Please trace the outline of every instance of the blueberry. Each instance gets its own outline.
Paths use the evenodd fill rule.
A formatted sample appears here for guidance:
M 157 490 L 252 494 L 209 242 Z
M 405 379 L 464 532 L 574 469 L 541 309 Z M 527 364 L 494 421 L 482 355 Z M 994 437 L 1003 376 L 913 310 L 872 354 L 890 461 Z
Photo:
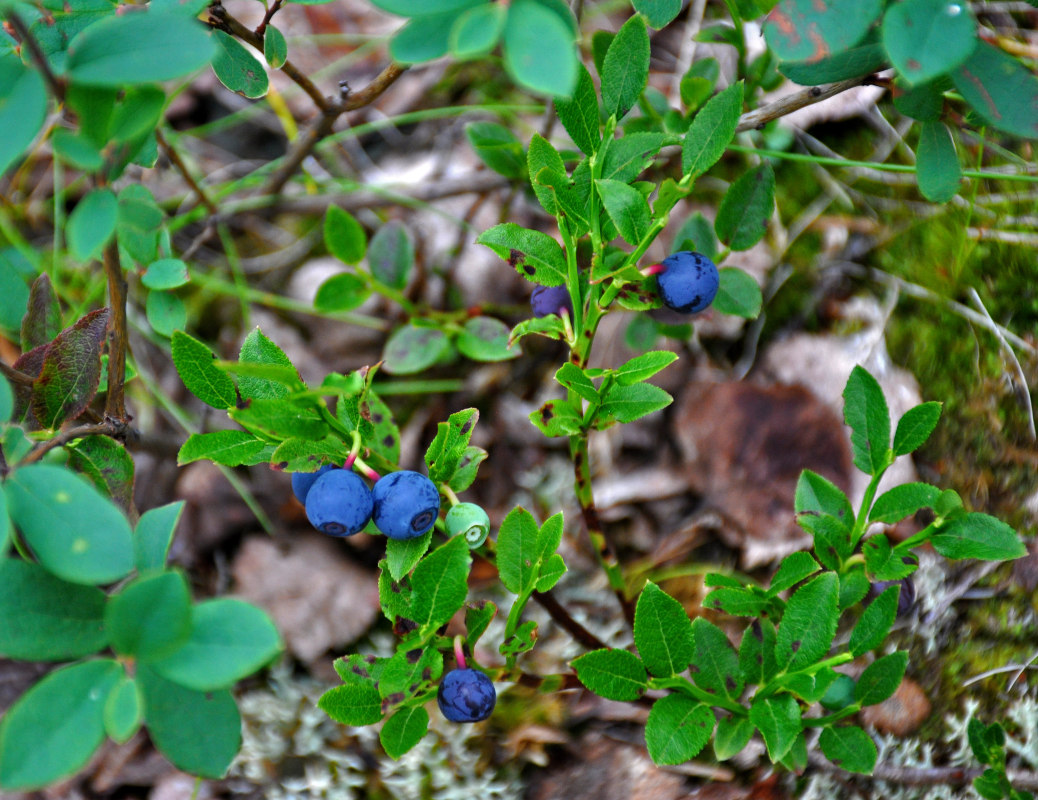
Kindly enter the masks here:
M 566 308 L 572 315 L 572 302 L 568 289 L 564 286 L 549 287 L 538 285 L 534 289 L 531 295 L 531 307 L 535 317 L 542 317 L 559 313 L 560 308 Z
M 899 619 L 909 613 L 915 605 L 916 593 L 914 582 L 910 576 L 897 581 L 876 581 L 870 587 L 865 602 L 870 602 L 891 586 L 899 584 L 900 588 L 896 615 Z
M 453 722 L 475 722 L 487 719 L 492 712 L 496 703 L 496 693 L 493 684 L 487 675 L 478 670 L 470 668 L 454 669 L 445 675 L 438 688 L 437 697 L 438 705 L 445 718 Z
M 292 474 L 291 478 L 292 488 L 296 497 L 301 503 L 305 505 L 307 495 L 317 478 L 336 467 L 330 464 L 325 464 L 314 472 L 297 472 Z
M 316 529 L 333 536 L 349 536 L 362 530 L 371 518 L 373 507 L 372 492 L 360 476 L 348 469 L 333 469 L 318 477 L 307 494 L 305 506 L 308 519 Z
M 409 470 L 403 470 L 383 476 L 375 483 L 372 493 L 374 506 L 372 515 L 377 528 L 388 537 L 394 539 L 408 539 L 420 536 L 432 528 L 438 516 L 440 507 L 440 497 L 435 485 L 425 475 Z
M 663 271 L 657 275 L 657 284 L 661 299 L 668 308 L 683 313 L 697 313 L 707 308 L 715 298 L 719 287 L 719 273 L 713 262 L 702 254 L 689 251 L 681 251 L 668 256 L 662 263 Z

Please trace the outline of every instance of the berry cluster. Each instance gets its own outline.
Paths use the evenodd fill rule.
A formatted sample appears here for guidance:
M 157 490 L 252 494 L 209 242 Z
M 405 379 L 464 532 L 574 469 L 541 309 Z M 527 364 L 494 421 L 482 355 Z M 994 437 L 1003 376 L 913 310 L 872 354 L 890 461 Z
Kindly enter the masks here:
M 409 470 L 395 472 L 378 479 L 371 490 L 360 476 L 351 470 L 327 465 L 312 473 L 292 473 L 292 485 L 295 495 L 305 507 L 308 519 L 315 528 L 329 535 L 343 537 L 352 535 L 364 529 L 370 519 L 386 537 L 402 540 L 421 536 L 432 528 L 439 514 L 440 500 L 436 486 L 425 475 Z

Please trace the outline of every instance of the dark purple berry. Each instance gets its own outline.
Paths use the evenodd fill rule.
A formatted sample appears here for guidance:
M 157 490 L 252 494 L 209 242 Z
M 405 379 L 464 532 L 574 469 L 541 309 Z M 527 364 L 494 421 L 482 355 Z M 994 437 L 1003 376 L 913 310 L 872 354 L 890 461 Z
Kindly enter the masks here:
M 910 612 L 916 603 L 916 593 L 914 582 L 909 576 L 898 581 L 876 581 L 870 587 L 865 601 L 870 602 L 881 594 L 889 587 L 895 585 L 900 585 L 896 615 L 899 619 Z
M 496 702 L 496 692 L 492 682 L 487 675 L 478 670 L 470 668 L 459 668 L 447 673 L 441 682 L 437 694 L 438 706 L 446 719 L 455 723 L 475 722 L 487 719 L 494 709 Z
M 702 254 L 690 251 L 681 251 L 668 256 L 662 263 L 663 271 L 657 275 L 657 284 L 661 300 L 668 308 L 683 313 L 696 313 L 704 310 L 713 302 L 719 287 L 719 274 L 717 268 L 711 260 Z
M 560 309 L 564 308 L 572 315 L 572 302 L 568 289 L 564 286 L 549 287 L 538 285 L 534 289 L 531 295 L 531 307 L 535 317 L 542 317 L 559 313 Z
M 321 466 L 316 472 L 296 472 L 291 475 L 292 488 L 294 493 L 299 502 L 305 505 L 307 495 L 317 478 L 329 471 L 338 468 L 333 465 L 328 464 Z
M 440 497 L 435 485 L 425 476 L 415 471 L 403 470 L 383 476 L 375 483 L 372 494 L 374 504 L 372 517 L 377 528 L 388 537 L 394 539 L 409 539 L 422 535 L 432 528 L 438 516 L 440 508 Z
M 348 469 L 334 469 L 318 477 L 307 494 L 305 506 L 308 519 L 315 528 L 329 535 L 343 537 L 352 535 L 362 530 L 371 518 L 373 509 L 372 492 L 360 476 Z

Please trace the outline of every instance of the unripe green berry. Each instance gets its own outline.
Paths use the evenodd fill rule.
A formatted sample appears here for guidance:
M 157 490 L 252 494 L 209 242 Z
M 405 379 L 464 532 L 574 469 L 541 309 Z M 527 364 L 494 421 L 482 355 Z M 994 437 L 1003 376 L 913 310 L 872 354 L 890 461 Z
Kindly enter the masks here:
M 820 704 L 829 711 L 839 711 L 853 703 L 854 699 L 856 683 L 852 677 L 841 673 L 835 679 L 821 699 Z
M 463 535 L 470 548 L 475 549 L 484 543 L 489 533 L 490 527 L 489 517 L 483 508 L 473 503 L 459 503 L 451 508 L 445 516 L 445 525 L 450 536 Z

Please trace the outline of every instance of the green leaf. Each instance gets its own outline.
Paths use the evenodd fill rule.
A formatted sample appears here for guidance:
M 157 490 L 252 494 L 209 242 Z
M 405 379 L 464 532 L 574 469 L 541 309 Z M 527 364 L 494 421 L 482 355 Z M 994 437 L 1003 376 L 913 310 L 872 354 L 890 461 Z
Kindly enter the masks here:
M 466 607 L 465 617 L 466 641 L 470 650 L 474 650 L 477 642 L 486 631 L 497 612 L 497 606 L 490 600 L 479 600 L 474 602 Z
M 422 372 L 440 360 L 450 349 L 449 341 L 443 331 L 433 328 L 406 325 L 393 332 L 386 342 L 383 354 L 383 368 L 387 373 L 401 375 Z
M 226 430 L 202 434 L 191 434 L 179 450 L 176 463 L 181 466 L 198 460 L 207 459 L 226 466 L 237 466 L 250 463 L 250 458 L 264 449 L 265 443 L 255 435 L 246 431 Z
M 177 768 L 204 778 L 222 778 L 241 745 L 241 719 L 233 696 L 229 690 L 195 691 L 163 678 L 146 665 L 138 667 L 138 681 L 144 701 L 145 715 L 149 736 L 160 752 Z
M 435 483 L 447 482 L 456 472 L 464 456 L 480 413 L 472 407 L 451 414 L 447 421 L 438 424 L 436 435 L 426 451 L 425 461 L 430 479 Z
M 878 704 L 894 694 L 901 682 L 908 662 L 908 653 L 904 651 L 899 651 L 877 659 L 865 669 L 856 684 L 855 693 L 855 700 L 862 706 Z
M 50 673 L 22 695 L 7 711 L 0 725 L 0 787 L 9 790 L 37 789 L 72 774 L 85 765 L 104 739 L 104 707 L 107 697 L 123 673 L 122 666 L 110 659 L 99 659 L 73 664 Z
M 398 220 L 391 220 L 377 230 L 368 245 L 367 254 L 368 266 L 374 278 L 383 284 L 398 289 L 404 289 L 407 285 L 415 262 L 414 247 L 406 228 Z
M 115 233 L 118 206 L 115 194 L 109 188 L 98 188 L 87 193 L 76 205 L 69 217 L 66 228 L 66 233 L 69 249 L 74 258 L 80 261 L 93 259 L 111 240 Z
M 481 0 L 372 0 L 372 5 L 392 14 L 409 17 L 418 17 L 449 12 L 457 12 L 478 4 Z
M 433 688 L 443 673 L 443 655 L 438 649 L 426 647 L 412 650 L 398 649 L 396 653 L 386 661 L 378 683 L 378 691 L 384 701 L 383 710 L 421 695 Z
M 734 267 L 724 267 L 719 270 L 719 288 L 712 305 L 718 312 L 748 319 L 753 319 L 759 317 L 763 302 L 761 290 L 755 279 L 744 271 Z
M 886 589 L 867 606 L 852 632 L 848 648 L 855 658 L 875 649 L 884 642 L 896 618 L 900 585 L 893 585 Z
M 424 736 L 428 729 L 429 719 L 428 714 L 423 706 L 411 706 L 400 709 L 386 720 L 379 733 L 380 741 L 387 755 L 392 759 L 397 760 L 414 747 Z
M 694 652 L 693 635 L 693 626 L 683 606 L 650 581 L 644 587 L 636 605 L 634 624 L 634 639 L 644 666 L 654 676 L 664 678 L 683 672 L 692 660 Z
M 349 455 L 349 449 L 339 437 L 333 435 L 320 442 L 298 439 L 287 439 L 273 451 L 267 460 L 287 471 L 314 471 L 323 463 L 343 463 Z M 243 459 L 240 463 L 259 463 L 251 460 L 263 454 L 265 448 L 261 447 L 253 456 Z
M 697 617 L 692 624 L 695 646 L 691 666 L 692 679 L 699 687 L 711 692 L 735 699 L 741 694 L 743 687 L 743 677 L 740 670 L 739 658 L 724 632 L 719 628 L 702 617 Z
M 302 407 L 286 399 L 270 398 L 252 399 L 243 407 L 233 409 L 228 412 L 230 417 L 243 426 L 251 430 L 257 430 L 271 437 L 284 438 L 300 438 L 318 441 L 323 439 L 329 432 L 328 424 L 313 407 Z
M 644 667 L 638 657 L 627 651 L 618 649 L 599 649 L 584 654 L 571 662 L 578 678 L 585 687 L 603 698 L 620 701 L 633 701 L 638 699 L 647 687 L 648 676 Z
M 149 570 L 160 569 L 164 567 L 177 524 L 184 509 L 185 501 L 177 501 L 151 509 L 141 515 L 133 535 L 134 545 L 134 559 L 137 570 L 142 573 Z
M 808 86 L 814 86 L 841 81 L 883 70 L 888 66 L 887 54 L 877 37 L 870 34 L 859 44 L 820 60 L 794 61 L 782 61 L 778 66 L 779 71 L 795 83 Z
M 939 120 L 943 112 L 944 100 L 943 89 L 945 82 L 942 78 L 932 82 L 910 87 L 904 80 L 895 82 L 897 90 L 893 97 L 895 107 L 901 114 L 920 121 L 934 121 Z
M 157 258 L 159 231 L 163 224 L 164 214 L 147 188 L 139 184 L 129 184 L 120 191 L 118 197 L 117 237 L 121 249 L 133 259 L 141 263 L 149 263 Z
M 519 595 L 529 591 L 537 579 L 537 565 L 540 553 L 538 538 L 538 526 L 532 515 L 524 508 L 514 507 L 501 523 L 497 537 L 497 565 L 501 581 L 510 592 Z
M 132 657 L 139 661 L 150 661 L 168 656 L 185 643 L 191 632 L 191 599 L 187 583 L 179 572 L 167 571 L 152 574 L 138 578 L 110 597 L 106 607 L 104 620 L 112 648 L 119 654 Z
M 644 18 L 638 14 L 628 19 L 613 38 L 606 53 L 601 74 L 602 82 L 602 104 L 605 115 L 615 115 L 617 120 L 621 120 L 638 101 L 647 85 L 649 71 L 650 45 Z
M 177 296 L 168 292 L 153 291 L 148 294 L 146 305 L 146 317 L 153 330 L 163 336 L 170 337 L 175 330 L 185 328 L 187 321 L 187 310 L 182 300 Z
M 563 558 L 559 553 L 553 553 L 544 559 L 538 571 L 538 577 L 535 586 L 536 591 L 541 593 L 549 591 L 553 588 L 567 571 L 567 567 Z
M 25 152 L 43 126 L 47 110 L 47 95 L 43 77 L 37 70 L 27 68 L 15 54 L 0 55 L 0 129 L 5 133 L 0 139 L 0 176 Z
M 947 0 L 905 0 L 889 7 L 884 15 L 882 25 L 882 42 L 893 64 L 900 74 L 913 84 L 924 83 L 949 72 L 964 62 L 970 55 L 977 43 L 976 23 L 967 5 Z
M 776 647 L 776 661 L 783 668 L 792 671 L 818 660 L 827 654 L 834 638 L 838 620 L 838 605 L 839 582 L 836 573 L 824 572 L 800 587 L 789 599 L 778 629 Z
M 105 702 L 103 718 L 105 731 L 117 744 L 125 744 L 137 732 L 143 720 L 143 699 L 136 681 L 124 675 L 110 692 Z
M 718 210 L 715 227 L 719 240 L 735 251 L 748 250 L 760 241 L 765 234 L 774 206 L 775 176 L 770 163 L 765 162 L 735 180 L 729 187 Z
M 91 480 L 97 489 L 112 499 L 123 509 L 128 509 L 132 501 L 134 477 L 134 464 L 133 459 L 122 444 L 107 436 L 93 435 L 85 437 L 66 447 L 69 455 L 69 466 Z
M 653 28 L 660 29 L 666 26 L 680 13 L 682 4 L 680 0 L 633 0 L 632 4 L 636 10 L 645 16 L 648 23 Z
M 432 537 L 432 530 L 421 536 L 405 540 L 387 539 L 386 544 L 386 562 L 392 579 L 398 581 L 410 573 L 415 566 L 428 550 Z
M 893 448 L 895 456 L 905 455 L 914 451 L 927 440 L 939 421 L 942 407 L 941 403 L 932 401 L 921 404 L 909 409 L 898 422 L 894 436 Z
M 875 502 L 869 512 L 869 522 L 883 522 L 892 524 L 913 515 L 923 508 L 933 508 L 942 492 L 937 487 L 922 483 L 908 483 L 896 486 L 882 494 Z
M 859 44 L 881 12 L 883 7 L 883 0 L 830 0 L 822 4 L 814 0 L 783 0 L 769 15 L 762 29 L 768 45 L 780 59 L 794 61 L 817 61 Z
M 506 324 L 495 318 L 484 316 L 477 316 L 466 320 L 456 342 L 457 350 L 463 355 L 476 361 L 494 362 L 512 359 L 520 355 L 519 348 L 509 349 L 509 336 L 510 330 Z
M 877 474 L 888 465 L 890 453 L 890 416 L 882 390 L 874 377 L 860 366 L 855 366 L 849 377 L 843 393 L 844 401 L 844 421 L 852 428 L 851 439 L 854 463 L 861 471 L 871 475 Z
M 256 326 L 245 338 L 239 351 L 239 364 L 264 364 L 294 368 L 290 358 Z M 239 392 L 244 399 L 261 398 L 276 398 L 288 396 L 290 387 L 283 382 L 264 377 L 241 374 L 239 378 Z M 294 376 L 300 388 L 303 385 L 297 371 Z
M 512 0 L 509 6 L 503 34 L 504 66 L 515 81 L 529 90 L 551 96 L 569 96 L 574 90 L 578 77 L 578 59 L 575 44 L 575 30 L 557 11 L 535 0 Z
M 630 385 L 641 382 L 662 370 L 678 359 L 678 355 L 670 351 L 650 351 L 630 359 L 615 370 L 615 382 L 621 385 Z
M 749 742 L 755 730 L 754 725 L 745 717 L 733 716 L 721 717 L 717 722 L 713 745 L 715 756 L 719 762 L 726 760 L 742 751 Z
M 83 135 L 78 135 L 65 128 L 58 128 L 53 133 L 51 139 L 55 154 L 65 163 L 87 172 L 99 171 L 103 164 L 103 157 L 98 149 L 90 139 Z
M 877 580 L 900 580 L 915 571 L 917 564 L 916 556 L 910 556 L 907 560 L 891 546 L 890 542 L 884 534 L 878 533 L 867 538 L 862 547 L 866 568 L 871 576 Z
M 525 155 L 523 146 L 516 135 L 507 127 L 492 122 L 472 122 L 465 125 L 465 134 L 475 153 L 486 166 L 505 177 L 514 179 L 523 175 L 525 164 Z M 494 8 L 494 6 L 487 6 L 483 8 Z
M 141 276 L 141 282 L 145 287 L 155 290 L 166 290 L 178 288 L 190 281 L 187 266 L 181 259 L 167 258 L 152 262 Z M 113 212 L 113 229 L 115 220 Z
M 107 332 L 109 316 L 109 309 L 100 309 L 89 313 L 56 336 L 45 350 L 42 365 L 32 387 L 32 411 L 40 425 L 47 428 L 58 428 L 66 419 L 73 419 L 83 412 L 93 399 L 100 381 L 101 355 Z
M 927 200 L 937 203 L 944 203 L 952 199 L 958 192 L 962 176 L 962 171 L 949 130 L 942 122 L 922 122 L 920 128 L 920 136 L 917 149 L 917 166 L 916 175 L 920 191 Z
M 367 237 L 364 229 L 352 214 L 337 206 L 333 205 L 328 208 L 325 218 L 323 231 L 325 243 L 330 253 L 343 262 L 349 264 L 356 264 L 364 258 L 367 248 Z
M 595 182 L 598 193 L 610 218 L 620 234 L 628 244 L 636 245 L 647 235 L 652 223 L 649 206 L 642 194 L 635 188 L 619 181 L 602 179 Z
M 775 645 L 777 636 L 775 627 L 770 621 L 766 620 L 755 620 L 745 629 L 739 651 L 739 660 L 740 668 L 746 683 L 762 685 L 771 679 L 778 671 L 774 655 Z
M 572 390 L 581 397 L 592 403 L 597 403 L 601 400 L 598 389 L 594 385 L 591 379 L 582 369 L 571 362 L 566 362 L 555 374 L 555 380 L 564 387 Z
M 819 565 L 809 553 L 801 551 L 791 554 L 783 559 L 772 578 L 767 594 L 772 597 L 783 591 L 791 588 L 798 583 L 820 570 Z
M 108 638 L 103 625 L 105 595 L 99 588 L 68 583 L 52 575 L 39 565 L 17 559 L 0 558 L 0 655 L 11 659 L 31 661 L 67 661 L 95 653 L 107 645 Z
M 363 682 L 355 682 L 332 688 L 324 693 L 318 700 L 318 707 L 340 724 L 355 726 L 362 726 L 376 723 L 382 718 L 381 697 L 373 683 Z
M 547 234 L 524 228 L 514 223 L 503 223 L 486 230 L 476 239 L 477 243 L 487 246 L 517 270 L 527 280 L 546 286 L 559 286 L 565 283 L 567 272 L 565 256 L 560 245 Z
M 691 760 L 700 752 L 709 740 L 714 728 L 715 719 L 713 711 L 706 705 L 682 694 L 671 694 L 657 700 L 650 711 L 645 726 L 646 747 L 653 762 L 658 765 L 677 765 Z
M 768 599 L 741 588 L 720 588 L 712 590 L 704 602 L 705 607 L 718 610 L 733 616 L 757 616 L 768 604 Z
M 849 530 L 854 525 L 854 515 L 852 506 L 843 491 L 828 479 L 810 470 L 804 470 L 799 477 L 794 496 L 794 509 L 799 514 L 810 514 L 827 515 L 836 519 Z
M 456 19 L 451 28 L 449 42 L 449 50 L 454 57 L 461 60 L 475 58 L 486 55 L 495 47 L 503 32 L 507 13 L 506 7 L 496 4 L 475 6 L 462 12 Z
M 588 71 L 583 65 L 578 63 L 578 72 L 576 85 L 571 98 L 555 97 L 554 104 L 559 120 L 577 147 L 587 156 L 596 153 L 602 142 L 598 101 L 593 81 Z M 537 172 L 530 168 L 530 175 L 535 176 Z
M 930 540 L 935 550 L 946 558 L 953 559 L 969 558 L 995 561 L 1015 559 L 1026 555 L 1026 548 L 1012 527 L 992 516 L 978 512 L 970 512 L 944 522 Z
M 112 87 L 165 81 L 187 75 L 208 63 L 214 52 L 214 44 L 201 24 L 181 14 L 143 11 L 108 17 L 88 26 L 68 44 L 67 75 L 77 84 Z
M 141 148 L 141 140 L 153 133 L 162 115 L 167 97 L 163 89 L 150 85 L 144 85 L 139 87 L 132 87 L 126 90 L 120 102 L 116 105 L 112 116 L 109 136 L 113 141 L 130 145 L 136 149 Z
M 791 749 L 802 728 L 800 709 L 795 699 L 787 694 L 771 697 L 754 699 L 749 710 L 749 719 L 761 733 L 768 751 L 768 755 L 773 763 L 783 758 Z
M 319 311 L 329 313 L 350 311 L 358 307 L 365 302 L 371 293 L 366 281 L 358 275 L 347 273 L 342 273 L 330 277 L 318 287 L 314 301 L 314 308 Z
M 233 598 L 219 598 L 196 604 L 193 609 L 190 636 L 182 646 L 170 655 L 150 663 L 153 670 L 166 679 L 193 690 L 204 692 L 230 687 L 238 680 L 251 674 L 271 661 L 283 649 L 280 637 L 275 627 L 265 612 L 249 603 Z
M 878 754 L 876 746 L 871 737 L 862 728 L 853 725 L 838 727 L 823 727 L 819 740 L 819 745 L 824 755 L 835 765 L 847 771 L 863 774 L 871 774 L 874 770 Z
M 467 596 L 467 581 L 471 560 L 469 548 L 463 538 L 455 537 L 437 548 L 419 562 L 412 573 L 411 584 L 413 589 L 412 602 L 412 618 L 416 623 L 429 629 L 434 629 L 447 622 L 462 607 Z
M 691 175 L 693 179 L 704 173 L 719 160 L 734 137 L 742 109 L 744 86 L 740 81 L 731 85 L 708 101 L 694 118 L 683 140 L 682 153 L 682 170 L 685 175 Z
M 263 51 L 265 59 L 270 67 L 274 69 L 279 69 L 283 66 L 287 59 L 287 42 L 283 33 L 278 29 L 272 25 L 268 24 L 264 30 L 263 45 Z
M 458 15 L 451 13 L 440 13 L 438 14 L 424 14 L 409 21 L 392 37 L 389 50 L 391 57 L 396 61 L 402 63 L 420 63 L 432 60 L 446 55 L 448 49 L 451 29 Z
M 659 387 L 645 383 L 636 383 L 629 385 L 614 384 L 610 387 L 603 398 L 602 413 L 609 415 L 622 423 L 630 422 L 666 407 L 673 401 L 672 396 Z
M 12 520 L 42 565 L 60 578 L 79 584 L 99 584 L 113 582 L 125 576 L 133 568 L 133 545 L 130 527 L 122 513 L 86 480 L 64 468 L 45 464 L 31 464 L 16 470 L 3 485 Z
M 540 408 L 529 415 L 531 422 L 543 433 L 549 437 L 556 437 L 574 434 L 582 431 L 582 423 L 580 411 L 574 404 L 562 399 L 554 399 L 546 402 Z
M 974 110 L 993 127 L 1016 136 L 1029 139 L 1038 138 L 1038 79 L 1029 68 L 991 44 L 980 40 L 967 61 L 950 74 L 956 88 Z
M 212 34 L 217 49 L 212 59 L 213 70 L 223 85 L 234 92 L 253 99 L 265 96 L 269 88 L 269 81 L 264 65 L 242 44 L 235 38 L 218 29 L 213 29 Z
M 637 132 L 628 134 L 618 139 L 610 140 L 602 161 L 601 178 L 628 184 L 652 164 L 664 141 L 663 135 L 655 132 Z
M 186 388 L 206 404 L 219 409 L 228 409 L 234 407 L 237 401 L 237 393 L 233 382 L 229 376 L 214 364 L 216 356 L 206 345 L 182 331 L 175 331 L 171 337 L 171 349 L 173 362 Z
M 535 132 L 532 137 L 526 156 L 527 171 L 531 178 L 531 186 L 541 205 L 549 214 L 555 214 L 558 208 L 554 192 L 537 181 L 536 177 L 543 168 L 556 173 L 565 174 L 565 167 L 561 156 L 549 141 Z
M 20 337 L 22 349 L 26 354 L 30 351 L 51 341 L 62 330 L 62 320 L 60 308 L 49 278 L 46 273 L 42 273 L 34 280 L 30 289 L 27 308 L 20 327 Z M 15 367 L 20 368 L 17 361 Z

